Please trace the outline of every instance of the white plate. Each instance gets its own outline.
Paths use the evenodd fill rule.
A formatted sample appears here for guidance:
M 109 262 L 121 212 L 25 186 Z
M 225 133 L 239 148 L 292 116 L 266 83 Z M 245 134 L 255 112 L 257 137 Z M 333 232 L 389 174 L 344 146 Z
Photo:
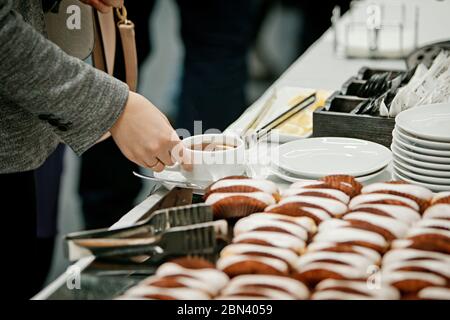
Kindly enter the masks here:
M 399 180 L 403 180 L 403 181 L 422 186 L 427 188 L 433 191 L 439 192 L 442 191 L 450 191 L 450 186 L 445 186 L 420 182 L 421 181 L 416 181 L 410 178 L 409 178 L 402 174 L 398 172 L 396 168 L 394 168 L 393 171 L 393 178 Z
M 393 133 L 393 140 L 394 140 L 399 143 L 402 147 L 406 148 L 409 150 L 426 155 L 429 155 L 443 157 L 450 157 L 450 151 L 444 150 L 433 149 L 428 147 L 422 147 L 419 145 L 400 136 L 400 134 L 394 128 Z
M 399 150 L 395 146 L 391 146 L 392 151 L 394 156 L 394 159 L 398 158 L 410 165 L 417 166 L 421 168 L 435 170 L 439 170 L 450 171 L 450 165 L 446 164 L 442 164 L 432 163 L 422 161 L 413 159 L 406 156 L 398 151 Z
M 394 161 L 394 168 L 399 172 L 404 175 L 413 179 L 421 182 L 435 184 L 447 186 L 450 188 L 450 178 L 442 178 L 432 177 L 414 173 L 410 171 L 406 168 L 401 166 L 399 163 Z
M 309 178 L 319 178 L 331 174 L 344 174 L 356 176 L 360 176 L 369 174 L 379 170 L 387 165 L 392 158 L 390 150 L 384 146 L 368 141 L 358 139 L 344 138 L 328 137 L 326 138 L 313 138 L 293 141 L 279 146 L 272 155 L 272 163 L 285 170 L 292 173 Z
M 395 119 L 396 125 L 408 133 L 409 133 L 420 138 L 443 142 L 450 142 L 450 103 L 440 103 L 438 104 L 433 104 L 412 108 L 404 111 L 397 115 Z
M 428 140 L 421 139 L 410 135 L 397 126 L 396 125 L 395 129 L 399 136 L 405 140 L 421 147 L 434 149 L 447 151 L 450 150 L 450 143 L 441 142 L 437 142 Z
M 394 155 L 394 163 L 398 163 L 403 167 L 409 171 L 415 173 L 416 173 L 427 176 L 442 178 L 450 178 L 450 171 L 443 171 L 426 169 L 415 166 L 410 165 Z
M 441 157 L 425 155 L 410 151 L 405 148 L 401 146 L 402 145 L 396 141 L 398 140 L 394 140 L 392 144 L 395 147 L 403 154 L 413 159 L 432 163 L 446 164 L 450 164 L 450 157 Z
M 314 179 L 297 176 L 282 169 L 273 165 L 271 165 L 269 171 L 274 175 L 282 179 L 283 180 L 290 182 L 307 181 L 316 180 Z M 387 166 L 377 171 L 368 175 L 360 176 L 356 177 L 355 179 L 360 182 L 364 182 L 367 181 L 384 173 L 384 174 L 388 173 Z M 386 177 L 387 180 L 390 177 Z

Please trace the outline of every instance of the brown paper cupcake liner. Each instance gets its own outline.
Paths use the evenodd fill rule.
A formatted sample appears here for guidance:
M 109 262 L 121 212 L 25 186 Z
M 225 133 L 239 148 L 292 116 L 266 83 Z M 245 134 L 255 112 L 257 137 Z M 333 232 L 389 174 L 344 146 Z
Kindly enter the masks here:
M 449 238 L 442 235 L 434 234 L 426 234 L 407 238 L 412 242 L 406 247 L 422 250 L 439 252 L 447 254 L 450 254 L 450 243 Z
M 296 272 L 291 276 L 295 279 L 302 282 L 306 285 L 312 290 L 320 281 L 327 279 L 344 280 L 347 279 L 342 275 L 338 273 L 331 270 L 321 269 L 315 269 L 302 272 Z
M 331 219 L 333 216 L 328 211 L 318 206 L 312 204 L 302 203 L 297 203 L 291 202 L 293 203 L 288 203 L 281 205 L 276 205 L 278 206 L 268 208 L 265 212 L 271 213 L 275 213 L 295 217 L 308 217 L 312 219 L 318 226 L 323 220 L 311 213 L 307 211 L 302 209 L 302 207 L 307 207 L 325 210 Z
M 395 282 L 392 282 L 391 285 L 399 290 L 402 294 L 402 296 L 405 295 L 410 295 L 415 294 L 419 291 L 425 288 L 430 286 L 434 286 L 434 284 L 430 282 L 424 280 L 418 279 L 406 279 L 408 280 L 403 280 Z
M 178 258 L 170 260 L 170 262 L 177 264 L 184 268 L 193 269 L 203 269 L 210 268 L 215 269 L 215 265 L 210 262 L 202 258 L 196 257 L 180 257 L 182 258 Z
M 432 199 L 431 205 L 442 204 L 450 204 L 450 194 L 449 196 L 443 197 L 439 199 L 434 201 Z
M 233 176 L 228 176 L 217 180 L 210 184 L 205 190 L 205 194 L 204 199 L 206 199 L 208 195 L 212 193 L 211 188 L 213 185 L 219 181 L 226 180 L 232 180 L 249 179 L 249 177 L 242 175 L 237 175 Z M 216 192 L 215 190 L 214 192 Z
M 245 261 L 241 261 L 233 264 L 221 270 L 225 273 L 231 278 L 239 275 L 248 274 L 257 274 L 278 275 L 285 276 L 289 274 L 288 272 L 283 272 L 261 262 L 252 260 Z
M 218 201 L 212 205 L 214 215 L 215 219 L 238 219 L 249 215 L 253 213 L 259 212 L 263 212 L 267 205 L 267 204 L 254 198 L 246 197 L 242 195 L 237 195 L 235 196 L 231 196 L 224 199 Z

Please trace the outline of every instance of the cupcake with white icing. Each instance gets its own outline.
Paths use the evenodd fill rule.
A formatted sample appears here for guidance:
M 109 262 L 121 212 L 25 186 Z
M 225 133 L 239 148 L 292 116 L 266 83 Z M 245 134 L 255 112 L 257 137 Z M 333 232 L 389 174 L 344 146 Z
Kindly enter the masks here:
M 362 194 L 372 193 L 383 194 L 390 194 L 408 198 L 416 202 L 419 206 L 421 212 L 425 210 L 428 206 L 430 202 L 434 195 L 434 193 L 428 189 L 422 186 L 402 182 L 394 181 L 396 182 L 374 183 L 369 185 L 362 188 Z
M 384 284 L 373 284 L 367 281 L 341 280 L 327 279 L 322 281 L 316 286 L 316 290 L 312 296 L 312 300 L 396 300 L 400 299 L 400 292 L 394 287 Z
M 309 298 L 309 290 L 304 284 L 294 279 L 286 277 L 270 275 L 241 275 L 232 279 L 222 291 L 222 296 L 261 296 L 273 299 L 292 299 L 303 300 Z
M 242 193 L 229 192 L 225 193 L 211 193 L 206 199 L 205 204 L 212 206 L 215 219 L 238 219 L 247 216 L 252 213 L 264 211 L 265 208 L 276 203 L 275 199 L 271 194 L 263 192 L 248 192 Z
M 213 193 L 239 193 L 258 192 L 262 192 L 270 194 L 277 200 L 279 199 L 280 195 L 279 189 L 277 185 L 273 182 L 269 180 L 261 179 L 250 178 L 243 176 L 233 176 L 231 177 L 226 177 L 215 182 L 210 185 L 205 191 L 205 199 Z

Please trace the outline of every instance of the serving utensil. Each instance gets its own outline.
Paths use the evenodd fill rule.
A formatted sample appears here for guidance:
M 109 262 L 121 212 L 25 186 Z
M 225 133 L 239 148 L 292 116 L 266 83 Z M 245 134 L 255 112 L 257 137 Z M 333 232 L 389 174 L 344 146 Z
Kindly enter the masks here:
M 145 219 L 132 226 L 113 230 L 102 229 L 72 233 L 65 236 L 67 254 L 70 260 L 76 260 L 87 255 L 94 255 L 99 258 L 127 258 L 145 255 L 146 259 L 153 256 L 201 253 L 202 244 L 207 252 L 212 248 L 208 241 L 213 236 L 226 236 L 227 222 L 213 222 L 213 214 L 210 206 L 203 204 L 196 204 L 187 206 L 158 210 Z

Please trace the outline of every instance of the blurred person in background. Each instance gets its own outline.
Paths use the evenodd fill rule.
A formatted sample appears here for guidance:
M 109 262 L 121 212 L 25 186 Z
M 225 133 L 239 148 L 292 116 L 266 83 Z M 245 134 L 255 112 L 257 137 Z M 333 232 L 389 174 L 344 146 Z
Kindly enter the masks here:
M 295 29 L 282 30 L 283 33 L 288 35 L 287 39 L 292 39 L 292 33 L 296 33 L 295 39 L 293 44 L 288 43 L 284 49 L 291 49 L 292 46 L 294 51 L 293 58 L 296 59 L 300 56 L 331 27 L 331 20 L 332 12 L 335 6 L 339 6 L 342 14 L 349 9 L 351 0 L 322 0 L 318 1 L 302 0 L 259 0 L 256 8 L 254 28 L 252 34 L 252 39 L 254 56 L 263 67 L 259 74 L 251 74 L 254 80 L 267 82 L 267 86 L 271 84 L 280 76 L 280 73 L 271 61 L 260 42 L 261 31 L 268 20 L 269 15 L 277 8 L 281 8 L 282 13 L 287 11 L 295 13 L 299 22 Z M 290 65 L 294 60 L 285 62 L 286 65 Z
M 223 130 L 240 116 L 247 106 L 245 91 L 248 78 L 247 56 L 251 41 L 255 4 L 259 1 L 251 0 L 175 0 L 179 10 L 181 39 L 185 49 L 182 73 L 178 99 L 178 111 L 174 124 L 176 128 L 187 129 L 191 134 L 199 134 L 211 128 Z M 138 170 L 138 166 L 126 159 L 112 141 L 107 141 L 83 154 L 82 158 L 79 190 L 86 227 L 88 229 L 110 226 L 134 206 L 134 202 L 141 189 L 141 181 L 130 173 L 134 170 Z M 157 0 L 144 1 L 125 1 L 129 19 L 135 24 L 138 59 L 139 66 L 150 56 L 152 49 L 148 24 Z M 114 75 L 122 81 L 125 77 L 122 58 L 117 56 Z M 194 121 L 202 121 L 202 132 L 194 132 Z

